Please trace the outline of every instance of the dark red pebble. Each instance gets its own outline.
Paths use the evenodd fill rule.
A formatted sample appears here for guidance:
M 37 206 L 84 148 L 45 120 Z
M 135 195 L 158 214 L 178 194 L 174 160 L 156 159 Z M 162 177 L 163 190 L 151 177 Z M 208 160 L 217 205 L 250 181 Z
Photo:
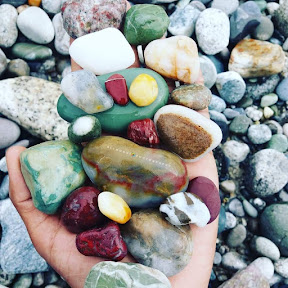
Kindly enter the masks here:
M 115 74 L 111 76 L 105 81 L 105 86 L 107 91 L 112 97 L 114 100 L 114 102 L 118 104 L 123 106 L 127 104 L 129 102 L 128 91 L 126 82 L 125 78 L 121 75 L 119 74 Z
M 157 146 L 160 142 L 159 138 L 157 134 L 156 129 L 154 122 L 150 119 L 144 119 L 142 120 L 138 120 L 134 121 L 129 124 L 128 129 L 127 135 L 130 140 L 140 145 L 148 146 L 153 147 Z
M 127 248 L 126 244 L 122 238 L 120 232 L 119 226 L 114 222 L 110 222 L 102 227 L 83 232 L 77 235 L 76 240 L 76 246 L 79 252 L 84 255 L 89 256 L 94 256 L 106 258 L 111 260 L 118 261 L 122 260 L 127 254 Z
M 64 225 L 70 232 L 75 233 L 79 233 L 86 230 L 93 228 L 93 227 L 102 225 L 106 218 L 100 211 L 98 207 L 98 198 L 100 191 L 93 187 L 85 186 L 87 187 L 82 187 L 75 190 L 68 196 L 62 208 L 61 220 Z
M 218 190 L 214 183 L 209 179 L 203 176 L 199 176 L 191 180 L 187 189 L 187 191 L 193 193 L 199 197 L 205 203 L 208 208 L 210 212 L 211 217 L 209 222 L 208 223 L 208 224 L 212 222 L 216 219 L 219 214 L 221 206 L 221 202 Z

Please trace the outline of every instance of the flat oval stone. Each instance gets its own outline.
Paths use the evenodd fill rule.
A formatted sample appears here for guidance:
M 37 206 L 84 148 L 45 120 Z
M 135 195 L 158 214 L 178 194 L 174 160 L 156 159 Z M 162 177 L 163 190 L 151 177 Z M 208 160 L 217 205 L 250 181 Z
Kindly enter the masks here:
M 152 41 L 161 38 L 167 30 L 170 21 L 164 9 L 160 6 L 155 5 L 151 4 L 142 4 L 138 5 L 134 5 L 127 11 L 125 19 L 124 28 L 124 34 L 126 38 L 131 45 L 142 45 L 147 44 Z
M 84 149 L 82 155 L 82 160 L 83 166 L 90 180 L 98 186 L 99 190 L 106 191 L 110 191 L 122 197 L 130 207 L 138 207 L 142 208 L 149 207 L 157 207 L 167 196 L 186 189 L 188 182 L 186 167 L 179 157 L 167 151 L 142 147 L 126 139 L 114 136 L 105 136 L 92 141 Z
M 106 28 L 106 29 L 86 35 L 76 39 L 71 45 L 69 49 L 70 56 L 74 59 L 74 61 L 84 69 L 90 70 L 97 75 L 108 73 L 127 68 L 133 64 L 135 60 L 135 55 L 131 47 L 121 32 L 115 28 Z
M 189 85 L 182 85 L 173 90 L 171 94 L 171 97 L 174 103 L 182 105 L 195 110 L 202 110 L 208 107 L 212 97 L 212 94 L 210 90 L 206 87 L 202 85 L 198 84 L 193 84 Z
M 138 106 L 143 107 L 143 106 L 147 106 L 153 103 L 156 99 L 159 92 L 158 90 L 158 86 L 156 80 L 151 76 L 147 74 L 140 74 L 135 78 L 131 84 L 129 91 L 129 97 L 132 102 Z
M 209 221 L 208 224 L 214 221 L 218 216 L 220 212 L 221 204 L 221 202 L 218 189 L 217 188 L 214 183 L 210 179 L 203 176 L 199 176 L 191 180 L 187 189 L 187 191 L 192 193 L 198 196 L 205 203 L 209 210 L 211 216 Z
M 63 20 L 60 12 L 53 17 L 52 23 L 55 31 L 55 38 L 54 45 L 57 52 L 63 55 L 69 55 L 70 37 L 65 30 L 63 26 Z
M 178 105 L 166 105 L 158 110 L 154 117 L 154 122 L 156 126 L 160 140 L 162 140 L 169 149 L 180 156 L 185 161 L 190 162 L 194 162 L 198 160 L 218 146 L 222 138 L 222 134 L 221 130 L 217 124 L 211 120 L 208 119 L 192 109 Z
M 0 149 L 6 148 L 16 142 L 20 135 L 21 131 L 19 127 L 15 122 L 8 120 L 10 119 L 1 118 L 0 116 Z
M 128 90 L 125 78 L 120 74 L 114 74 L 108 78 L 105 82 L 105 87 L 107 91 L 112 97 L 115 102 L 116 103 L 123 106 L 127 104 L 129 100 L 128 94 Z
M 80 152 L 80 148 L 76 145 L 69 141 L 48 141 L 29 148 L 21 153 L 20 160 L 22 174 L 29 189 L 35 206 L 37 209 L 47 214 L 54 214 L 61 205 L 66 197 L 74 190 L 83 185 L 86 178 L 85 173 L 81 164 Z
M 151 210 L 143 210 L 133 214 L 129 222 L 120 227 L 123 238 L 127 245 L 128 250 L 135 259 L 140 263 L 152 268 L 157 269 L 164 273 L 167 277 L 172 276 L 184 269 L 191 259 L 193 248 L 192 232 L 189 225 L 183 226 L 180 228 L 172 225 L 162 217 L 160 212 Z
M 115 133 L 126 133 L 128 125 L 133 121 L 148 118 L 152 118 L 158 109 L 167 104 L 169 95 L 168 87 L 165 80 L 157 73 L 151 70 L 142 68 L 133 68 L 125 70 L 119 71 L 116 72 L 125 78 L 129 90 L 129 88 L 133 80 L 139 75 L 144 73 L 152 76 L 156 80 L 158 87 L 158 94 L 156 100 L 151 105 L 144 107 L 138 107 L 130 101 L 126 106 L 121 106 L 116 104 L 110 109 L 106 111 L 98 113 L 96 116 L 100 122 L 103 130 L 106 132 Z M 63 94 L 58 101 L 57 109 L 60 116 L 65 120 L 69 122 L 76 118 L 87 114 L 82 110 L 71 104 Z M 105 82 L 113 73 L 108 74 L 97 77 L 102 88 L 105 89 Z
M 235 46 L 231 53 L 228 69 L 232 71 L 238 72 L 243 78 L 256 77 L 266 77 L 275 74 L 279 73 L 283 70 L 285 63 L 285 55 L 283 50 L 281 46 L 265 41 L 256 40 L 252 39 L 244 39 Z
M 125 263 L 109 261 L 105 261 L 97 264 L 92 268 L 88 275 L 86 279 L 84 288 L 94 288 L 100 285 L 106 285 L 103 287 L 115 287 L 115 283 L 121 283 L 122 288 L 172 288 L 170 283 L 167 277 L 163 273 L 156 269 L 151 268 L 137 263 Z
M 48 58 L 52 56 L 52 50 L 46 46 L 38 45 L 30 43 L 17 43 L 12 47 L 11 51 L 13 55 L 17 58 L 21 58 L 21 59 L 34 61 L 35 60 L 43 60 Z
M 166 77 L 176 79 L 182 81 L 186 83 L 192 83 L 197 81 L 199 75 L 200 65 L 197 46 L 194 40 L 186 36 L 175 36 L 165 39 L 161 39 L 155 40 L 149 43 L 146 47 L 144 51 L 144 56 L 146 65 L 160 74 Z

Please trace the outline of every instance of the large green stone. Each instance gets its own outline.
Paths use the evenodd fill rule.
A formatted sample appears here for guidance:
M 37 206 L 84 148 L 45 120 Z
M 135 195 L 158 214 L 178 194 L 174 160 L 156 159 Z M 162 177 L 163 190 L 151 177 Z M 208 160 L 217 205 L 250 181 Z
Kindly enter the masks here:
M 30 191 L 35 207 L 46 214 L 54 214 L 67 196 L 74 190 L 84 184 L 86 176 L 81 163 L 81 152 L 80 147 L 69 141 L 49 141 L 37 145 L 30 148 L 21 153 L 20 161 L 21 163 L 21 170 L 26 183 Z
M 113 133 L 125 133 L 129 124 L 133 121 L 148 118 L 152 118 L 158 109 L 167 104 L 169 95 L 168 87 L 162 76 L 152 70 L 143 68 L 133 68 L 102 75 L 97 77 L 103 89 L 106 91 L 105 86 L 105 82 L 112 74 L 121 74 L 126 80 L 128 90 L 132 82 L 137 76 L 144 73 L 152 76 L 157 81 L 158 87 L 158 95 L 155 101 L 147 107 L 137 107 L 131 100 L 125 107 L 114 103 L 113 107 L 106 111 L 94 114 L 97 117 L 101 124 L 103 131 Z M 87 115 L 87 113 L 70 103 L 62 93 L 58 101 L 57 107 L 59 115 L 66 121 L 71 122 L 76 118 L 80 116 Z
M 52 51 L 50 48 L 40 45 L 38 45 L 30 43 L 16 43 L 12 48 L 12 52 L 13 56 L 26 60 L 31 60 L 29 61 L 37 60 L 41 60 L 46 59 L 52 56 Z
M 161 272 L 155 269 L 150 268 L 140 264 L 132 263 L 124 263 L 108 261 L 103 262 L 94 265 L 86 279 L 84 288 L 108 287 L 111 288 L 161 288 L 171 288 L 171 285 L 167 277 Z
M 162 7 L 156 5 L 150 4 L 139 4 L 131 7 L 128 11 L 126 15 L 124 26 L 124 34 L 128 42 L 132 45 L 148 44 L 150 42 L 157 39 L 161 38 L 167 30 L 170 21 L 165 11 Z

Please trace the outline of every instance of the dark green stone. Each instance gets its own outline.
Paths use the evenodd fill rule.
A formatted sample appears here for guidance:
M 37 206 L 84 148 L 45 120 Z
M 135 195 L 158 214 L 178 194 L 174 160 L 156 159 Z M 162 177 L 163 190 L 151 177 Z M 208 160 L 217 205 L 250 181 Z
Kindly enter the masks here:
M 132 45 L 148 44 L 150 42 L 157 39 L 161 38 L 167 30 L 170 21 L 165 11 L 162 7 L 156 5 L 150 4 L 138 4 L 140 5 L 135 5 L 130 8 L 126 15 L 124 27 L 124 34 L 128 42 Z
M 124 107 L 114 103 L 114 106 L 110 109 L 106 111 L 94 114 L 97 117 L 101 124 L 103 131 L 111 133 L 125 133 L 129 124 L 133 121 L 148 118 L 152 118 L 158 109 L 167 104 L 169 95 L 169 90 L 165 80 L 157 73 L 149 69 L 141 68 L 132 68 L 103 75 L 97 77 L 103 89 L 106 91 L 105 86 L 105 82 L 112 74 L 121 74 L 126 80 L 128 90 L 132 82 L 138 75 L 143 73 L 151 75 L 157 82 L 159 91 L 156 100 L 148 106 L 144 107 L 138 107 L 131 101 Z M 71 122 L 76 118 L 80 116 L 87 115 L 87 113 L 70 103 L 62 93 L 58 101 L 57 107 L 59 115 L 66 121 Z
M 249 127 L 252 123 L 252 120 L 245 115 L 237 115 L 232 121 L 229 127 L 229 130 L 233 133 L 237 134 L 242 135 L 246 134 Z
M 52 51 L 50 48 L 40 45 L 38 45 L 30 43 L 16 43 L 12 48 L 12 52 L 13 56 L 26 60 L 31 60 L 29 61 L 37 60 L 41 60 L 46 59 L 52 56 Z

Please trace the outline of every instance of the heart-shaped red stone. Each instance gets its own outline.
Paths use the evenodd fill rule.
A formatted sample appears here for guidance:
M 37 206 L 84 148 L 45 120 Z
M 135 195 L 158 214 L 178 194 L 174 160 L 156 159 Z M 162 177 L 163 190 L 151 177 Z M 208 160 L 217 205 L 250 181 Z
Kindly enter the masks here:
M 125 78 L 122 75 L 118 74 L 114 74 L 108 78 L 105 82 L 105 86 L 108 93 L 111 95 L 115 102 L 116 103 L 123 106 L 127 104 L 129 100 L 128 94 L 128 90 Z

